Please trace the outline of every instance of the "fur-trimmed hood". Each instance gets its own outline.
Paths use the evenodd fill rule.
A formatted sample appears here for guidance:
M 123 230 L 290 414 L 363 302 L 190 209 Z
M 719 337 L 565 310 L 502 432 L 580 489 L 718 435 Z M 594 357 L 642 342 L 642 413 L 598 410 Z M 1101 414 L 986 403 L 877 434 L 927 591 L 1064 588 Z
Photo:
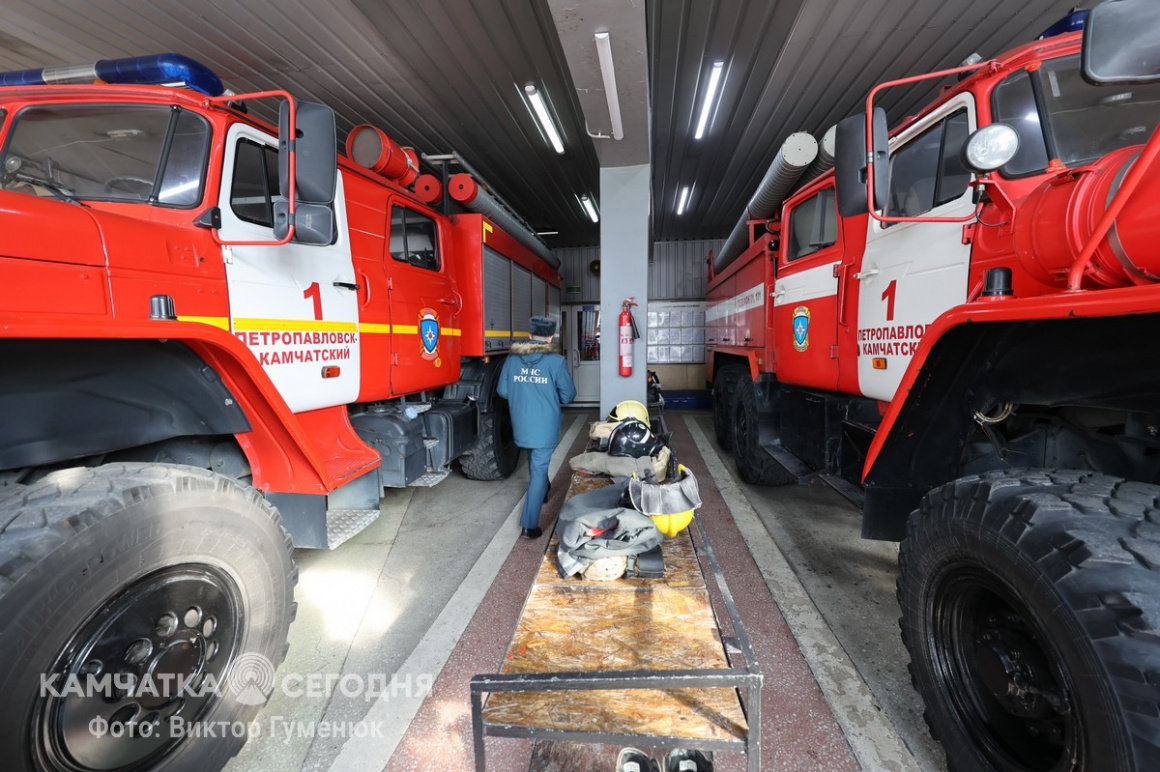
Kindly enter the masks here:
M 512 343 L 511 350 L 512 355 L 519 355 L 542 354 L 557 353 L 557 346 L 553 343 L 549 343 L 541 341 L 518 341 Z

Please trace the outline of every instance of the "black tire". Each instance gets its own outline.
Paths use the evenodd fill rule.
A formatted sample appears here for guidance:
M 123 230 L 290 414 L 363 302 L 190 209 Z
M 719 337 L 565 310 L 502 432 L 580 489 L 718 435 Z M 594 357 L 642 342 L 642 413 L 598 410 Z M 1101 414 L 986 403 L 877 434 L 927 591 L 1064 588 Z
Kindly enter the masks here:
M 19 491 L 0 493 L 0 690 L 0 725 L 5 726 L 4 768 L 13 772 L 109 770 L 215 771 L 221 769 L 245 742 L 244 726 L 254 718 L 273 685 L 273 669 L 285 658 L 288 629 L 296 611 L 292 590 L 298 577 L 278 512 L 255 490 L 209 471 L 161 464 L 121 464 L 59 471 Z
M 926 721 L 944 746 L 951 770 L 1122 771 L 1160 769 L 1160 559 L 1160 486 L 1132 483 L 1087 472 L 1023 470 L 963 478 L 929 492 L 911 518 L 901 550 L 898 589 L 903 640 L 912 658 L 909 672 L 926 705 Z
M 795 476 L 779 464 L 759 444 L 758 410 L 754 383 L 747 378 L 740 378 L 734 388 L 734 397 L 731 410 L 735 461 L 739 475 L 744 482 L 756 485 L 779 486 L 796 482 Z
M 481 416 L 481 432 L 477 444 L 470 453 L 463 454 L 460 458 L 460 464 L 464 475 L 473 480 L 494 480 L 505 479 L 513 473 L 518 463 L 520 449 L 515 443 L 509 407 L 506 400 L 497 397 L 492 411 Z
M 712 388 L 713 421 L 717 443 L 722 450 L 732 453 L 734 449 L 732 418 L 730 414 L 730 410 L 736 385 L 746 373 L 744 366 L 734 365 L 726 365 L 718 370 L 715 375 Z

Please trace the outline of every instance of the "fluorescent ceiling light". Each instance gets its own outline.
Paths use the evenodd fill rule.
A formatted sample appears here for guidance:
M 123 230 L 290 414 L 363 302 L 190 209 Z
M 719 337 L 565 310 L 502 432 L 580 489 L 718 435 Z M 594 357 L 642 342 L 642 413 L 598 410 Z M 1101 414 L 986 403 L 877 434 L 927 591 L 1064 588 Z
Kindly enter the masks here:
M 607 100 L 612 130 L 613 139 L 621 140 L 624 134 L 610 41 L 609 32 L 597 32 L 594 37 Z
M 536 117 L 541 128 L 554 149 L 559 154 L 564 154 L 564 146 L 559 133 L 550 117 L 543 99 L 535 86 L 529 84 L 524 88 L 531 104 L 534 116 Z
M 594 224 L 599 222 L 599 217 L 594 204 L 589 196 L 584 195 L 580 197 L 580 202 L 585 211 Z
M 691 186 L 686 186 L 682 188 L 679 198 L 676 210 L 676 215 L 681 216 L 685 212 L 689 199 L 691 191 Z
M 705 94 L 700 115 L 695 133 L 695 139 L 701 139 L 704 134 L 710 114 L 713 108 L 723 69 L 724 61 L 718 61 L 713 64 Z

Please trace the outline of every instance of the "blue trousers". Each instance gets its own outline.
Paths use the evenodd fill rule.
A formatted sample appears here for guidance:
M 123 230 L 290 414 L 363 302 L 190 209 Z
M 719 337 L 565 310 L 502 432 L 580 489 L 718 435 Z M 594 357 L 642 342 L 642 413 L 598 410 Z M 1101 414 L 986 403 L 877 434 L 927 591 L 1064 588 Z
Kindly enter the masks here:
M 521 528 L 539 528 L 540 513 L 545 500 L 549 484 L 548 471 L 550 461 L 554 448 L 528 448 L 529 482 L 521 518 Z

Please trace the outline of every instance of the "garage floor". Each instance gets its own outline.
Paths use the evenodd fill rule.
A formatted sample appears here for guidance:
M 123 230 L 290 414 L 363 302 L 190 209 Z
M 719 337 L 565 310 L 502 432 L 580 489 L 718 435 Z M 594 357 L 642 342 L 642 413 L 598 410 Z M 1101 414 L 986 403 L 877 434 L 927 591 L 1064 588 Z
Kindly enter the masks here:
M 525 460 L 509 481 L 482 484 L 454 474 L 434 488 L 391 491 L 383 498 L 383 515 L 368 529 L 334 552 L 299 551 L 298 613 L 288 655 L 245 749 L 226 769 L 231 772 L 297 769 L 342 772 L 471 770 L 472 762 L 468 681 L 472 674 L 497 671 L 546 542 L 518 540 L 519 505 L 527 483 Z M 920 702 L 909 684 L 894 595 L 897 545 L 859 540 L 859 513 L 825 485 L 756 488 L 737 481 L 730 457 L 717 450 L 708 414 L 669 412 L 674 450 L 699 478 L 704 504 L 701 513 L 763 668 L 763 770 L 944 770 L 946 760 L 922 723 Z M 569 411 L 552 467 L 553 486 L 542 524 L 549 527 L 564 498 L 570 473 L 565 460 L 583 448 L 591 412 Z M 527 740 L 488 739 L 489 768 L 509 772 L 527 770 L 532 746 Z M 718 754 L 718 770 L 744 770 L 743 755 Z

